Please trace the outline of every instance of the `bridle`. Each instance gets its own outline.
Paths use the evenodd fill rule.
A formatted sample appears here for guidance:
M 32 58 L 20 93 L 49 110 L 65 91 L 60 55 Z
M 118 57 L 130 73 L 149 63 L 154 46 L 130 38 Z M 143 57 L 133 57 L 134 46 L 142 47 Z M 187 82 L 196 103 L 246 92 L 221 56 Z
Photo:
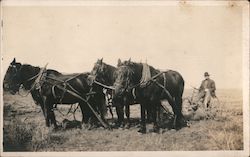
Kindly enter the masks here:
M 97 73 L 103 73 L 104 71 L 103 70 L 103 66 L 100 72 L 100 70 L 99 70 L 101 66 L 102 65 L 98 65 L 98 69 L 96 73 L 95 71 L 94 75 L 91 71 L 91 74 L 88 76 L 90 76 L 92 80 L 91 83 L 91 87 L 94 83 L 102 87 L 107 89 L 114 90 L 114 87 L 106 85 L 96 80 L 97 76 Z M 102 82 L 105 82 L 103 79 Z

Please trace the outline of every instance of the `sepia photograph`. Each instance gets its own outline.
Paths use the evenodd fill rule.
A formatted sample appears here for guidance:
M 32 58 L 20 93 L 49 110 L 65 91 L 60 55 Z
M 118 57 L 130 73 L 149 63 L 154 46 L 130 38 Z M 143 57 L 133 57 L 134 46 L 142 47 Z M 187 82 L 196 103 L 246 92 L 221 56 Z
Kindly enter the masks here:
M 160 156 L 216 156 L 249 157 L 249 44 L 249 1 L 110 1 L 28 1 L 2 0 L 1 5 L 1 96 L 1 108 L 0 155 L 4 157 L 15 156 Z

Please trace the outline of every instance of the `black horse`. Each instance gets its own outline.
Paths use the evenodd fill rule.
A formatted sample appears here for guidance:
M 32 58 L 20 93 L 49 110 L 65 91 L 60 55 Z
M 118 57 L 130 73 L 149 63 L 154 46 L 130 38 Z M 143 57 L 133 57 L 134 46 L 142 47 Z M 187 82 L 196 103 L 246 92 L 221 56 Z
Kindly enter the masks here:
M 93 116 L 94 116 L 89 107 L 86 103 L 77 97 L 67 92 L 67 90 L 71 91 L 76 94 L 85 99 L 87 99 L 87 93 L 89 93 L 91 87 L 88 85 L 87 80 L 89 73 L 84 73 L 63 75 L 57 71 L 50 69 L 46 70 L 42 68 L 32 66 L 32 65 L 17 63 L 14 59 L 9 67 L 9 71 L 13 72 L 9 74 L 7 70 L 6 76 L 8 75 L 9 84 L 12 85 L 10 89 L 14 95 L 18 91 L 21 85 L 30 92 L 36 104 L 38 104 L 41 106 L 46 122 L 46 126 L 54 125 L 55 129 L 57 126 L 54 112 L 53 110 L 54 104 L 70 104 L 79 103 L 82 113 L 82 122 L 88 123 Z M 104 113 L 103 106 L 105 99 L 103 92 L 100 90 L 94 89 L 95 95 L 90 97 L 88 101 L 97 112 L 98 110 L 103 120 L 104 118 Z
M 154 127 L 153 132 L 159 132 L 159 127 L 157 122 L 159 118 L 159 114 L 158 114 L 161 104 L 161 100 L 167 99 L 173 110 L 175 114 L 174 123 L 173 127 L 177 129 L 186 124 L 186 122 L 182 114 L 182 96 L 184 88 L 184 81 L 182 77 L 178 72 L 170 70 L 160 74 L 160 71 L 155 69 L 151 66 L 148 67 L 150 72 L 150 74 L 154 77 L 150 78 L 142 87 L 141 78 L 142 80 L 143 66 L 145 66 L 141 63 L 134 63 L 129 60 L 122 63 L 118 62 L 117 76 L 114 84 L 115 90 L 114 94 L 114 98 L 118 98 L 122 97 L 128 93 L 133 92 L 136 98 L 136 101 L 140 103 L 141 107 L 141 126 L 139 132 L 146 133 L 145 110 L 148 109 L 153 112 L 152 116 L 153 116 Z
M 103 62 L 103 59 L 98 59 L 93 68 L 88 78 L 90 85 L 93 85 L 95 81 L 97 81 L 107 86 L 111 86 L 114 84 L 116 76 L 116 72 L 117 68 L 111 65 L 109 65 Z M 116 107 L 116 110 L 118 119 L 116 123 L 117 128 L 118 127 L 122 127 L 124 126 L 127 128 L 129 128 L 130 124 L 130 104 L 134 104 L 134 100 L 131 96 L 127 95 L 126 97 L 123 97 L 120 99 L 113 100 L 113 107 Z M 127 116 L 127 120 L 126 127 L 125 124 L 124 113 L 124 109 L 125 107 L 126 118 Z M 108 94 L 112 95 L 112 89 L 107 89 L 108 93 Z

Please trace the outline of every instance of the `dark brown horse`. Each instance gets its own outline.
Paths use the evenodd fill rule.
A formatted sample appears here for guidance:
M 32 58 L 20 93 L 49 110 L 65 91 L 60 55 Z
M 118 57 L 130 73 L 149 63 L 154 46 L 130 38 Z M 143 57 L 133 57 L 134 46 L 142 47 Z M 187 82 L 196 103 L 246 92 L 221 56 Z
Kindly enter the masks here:
M 140 103 L 141 107 L 141 126 L 139 132 L 146 133 L 145 112 L 146 109 L 152 110 L 153 114 L 154 130 L 153 128 L 154 133 L 159 131 L 159 127 L 157 122 L 159 118 L 158 115 L 161 103 L 161 100 L 167 99 L 173 110 L 175 114 L 174 123 L 173 127 L 177 129 L 182 128 L 180 127 L 186 124 L 186 122 L 182 114 L 182 96 L 184 88 L 184 81 L 182 77 L 178 72 L 170 70 L 160 74 L 160 71 L 155 69 L 151 66 L 149 66 L 149 70 L 152 78 L 148 80 L 144 86 L 140 86 L 142 85 L 141 81 L 143 73 L 143 63 L 134 63 L 129 60 L 122 63 L 118 61 L 118 67 L 116 80 L 114 84 L 115 90 L 114 94 L 114 98 L 120 98 L 129 93 L 133 92 L 136 98 L 136 101 Z
M 6 75 L 8 75 L 9 84 L 11 84 L 13 88 L 10 88 L 13 94 L 16 93 L 21 85 L 30 92 L 35 102 L 41 106 L 46 122 L 46 126 L 54 125 L 54 127 L 57 127 L 55 116 L 53 109 L 54 104 L 70 104 L 79 103 L 82 113 L 82 122 L 88 123 L 90 119 L 94 116 L 89 107 L 86 103 L 77 97 L 67 92 L 67 90 L 72 91 L 86 100 L 87 94 L 90 90 L 90 87 L 87 82 L 87 78 L 89 73 L 84 73 L 64 75 L 54 70 L 48 69 L 48 70 L 30 65 L 17 63 L 14 59 L 9 67 L 10 71 L 16 71 L 11 74 L 7 72 Z M 104 96 L 101 90 L 94 89 L 95 95 L 90 97 L 89 102 L 96 111 L 101 115 L 103 119 L 103 112 Z M 15 70 L 11 68 L 16 68 L 16 65 L 22 65 L 17 69 Z
M 114 84 L 116 76 L 116 72 L 117 68 L 111 65 L 109 65 L 103 62 L 103 59 L 98 59 L 93 68 L 88 78 L 90 85 L 93 85 L 95 81 L 107 86 L 111 86 Z M 127 95 L 127 96 L 120 99 L 113 100 L 113 107 L 116 107 L 116 110 L 118 118 L 116 125 L 118 127 L 122 127 L 125 125 L 127 125 L 124 127 L 129 128 L 130 123 L 130 109 L 129 105 L 132 104 L 134 104 L 134 100 L 133 97 Z M 124 107 L 127 119 L 127 123 L 125 124 L 124 113 Z M 112 89 L 109 89 L 107 90 L 110 95 L 112 95 Z
M 98 59 L 93 68 L 89 76 L 87 76 L 91 86 L 95 81 L 96 81 L 107 86 L 113 86 L 114 83 L 117 76 L 116 72 L 117 70 L 117 68 L 111 65 L 107 64 L 103 62 L 103 57 L 102 59 Z M 130 105 L 138 104 L 135 100 L 132 94 L 133 93 L 127 93 L 126 96 L 120 97 L 116 97 L 116 99 L 113 99 L 113 107 L 116 107 L 116 110 L 118 119 L 116 123 L 117 128 L 118 127 L 122 127 L 129 128 L 130 126 Z M 150 115 L 150 110 L 147 110 L 147 119 L 150 123 L 151 119 Z M 110 95 L 113 95 L 113 91 L 112 89 L 108 89 Z M 125 114 L 127 118 L 127 120 L 125 123 L 124 115 L 124 111 L 125 109 Z

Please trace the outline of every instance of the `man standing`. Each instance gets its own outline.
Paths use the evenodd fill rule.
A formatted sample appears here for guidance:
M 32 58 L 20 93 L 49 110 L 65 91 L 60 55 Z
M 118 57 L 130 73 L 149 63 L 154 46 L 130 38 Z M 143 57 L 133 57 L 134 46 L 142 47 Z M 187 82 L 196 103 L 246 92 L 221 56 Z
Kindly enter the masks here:
M 208 72 L 205 72 L 204 74 L 205 80 L 203 80 L 199 89 L 199 94 L 201 99 L 202 97 L 204 101 L 203 102 L 205 108 L 207 108 L 209 103 L 211 99 L 211 97 L 216 97 L 215 91 L 216 89 L 215 83 L 211 78 L 210 80 Z

